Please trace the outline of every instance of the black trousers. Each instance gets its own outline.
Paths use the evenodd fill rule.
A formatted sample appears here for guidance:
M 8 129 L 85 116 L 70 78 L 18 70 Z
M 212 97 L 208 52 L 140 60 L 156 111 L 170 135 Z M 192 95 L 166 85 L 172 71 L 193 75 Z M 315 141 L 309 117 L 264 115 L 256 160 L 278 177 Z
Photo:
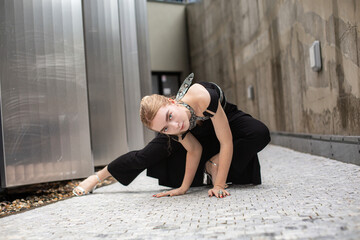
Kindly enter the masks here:
M 147 175 L 158 179 L 160 185 L 172 187 L 177 187 L 181 186 L 185 171 L 186 151 L 181 144 L 171 139 L 167 136 L 160 134 L 142 149 L 127 153 L 117 158 L 108 165 L 108 169 L 112 176 L 124 185 L 130 184 L 143 170 L 147 169 Z M 235 105 L 228 103 L 225 108 L 233 138 L 233 156 L 228 175 L 227 182 L 231 182 L 234 184 L 261 184 L 260 166 L 257 154 L 260 151 L 270 142 L 270 136 L 268 128 L 260 121 L 237 109 Z M 199 186 L 203 184 L 203 172 L 206 161 L 215 155 L 219 153 L 220 147 L 212 125 L 211 120 L 206 120 L 202 127 L 196 127 L 197 131 L 192 132 L 203 146 L 203 151 L 199 166 L 194 179 L 192 186 Z

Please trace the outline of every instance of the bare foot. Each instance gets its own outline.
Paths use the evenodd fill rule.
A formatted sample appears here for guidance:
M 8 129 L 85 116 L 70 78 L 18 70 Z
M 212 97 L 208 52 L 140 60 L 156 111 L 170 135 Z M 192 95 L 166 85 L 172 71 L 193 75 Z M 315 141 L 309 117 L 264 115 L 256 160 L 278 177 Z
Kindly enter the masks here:
M 85 191 L 85 193 L 82 192 L 80 188 L 76 187 L 74 190 L 79 196 L 87 194 L 94 189 L 94 188 L 99 182 L 99 181 L 96 175 L 91 175 L 79 184 L 78 186 L 84 189 Z

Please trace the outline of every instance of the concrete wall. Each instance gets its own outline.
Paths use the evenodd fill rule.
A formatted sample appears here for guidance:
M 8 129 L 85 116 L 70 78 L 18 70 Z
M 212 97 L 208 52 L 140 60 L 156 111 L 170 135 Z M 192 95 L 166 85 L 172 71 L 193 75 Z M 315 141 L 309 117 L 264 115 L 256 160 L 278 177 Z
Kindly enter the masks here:
M 248 0 L 205 0 L 199 3 L 187 5 L 191 66 L 196 79 L 217 82 L 223 86 L 230 100 L 237 103 L 240 108 L 265 122 L 272 131 L 282 131 L 296 133 L 306 133 L 336 135 L 360 135 L 360 28 L 360 0 Z M 309 65 L 309 48 L 314 40 L 319 40 L 321 44 L 323 70 L 318 73 L 312 71 Z M 254 85 L 255 95 L 254 101 L 247 99 L 246 91 L 249 85 Z
M 184 79 L 189 73 L 189 55 L 186 25 L 186 5 L 182 4 L 153 2 L 149 1 L 147 2 L 149 34 L 150 45 L 151 67 L 151 71 L 172 72 L 181 72 L 182 74 L 181 78 Z

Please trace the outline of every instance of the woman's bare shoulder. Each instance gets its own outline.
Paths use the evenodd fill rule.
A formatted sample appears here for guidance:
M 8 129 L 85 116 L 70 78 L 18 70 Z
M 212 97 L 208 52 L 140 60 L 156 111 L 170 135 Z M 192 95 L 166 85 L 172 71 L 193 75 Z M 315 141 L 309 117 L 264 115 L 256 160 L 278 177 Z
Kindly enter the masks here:
M 195 83 L 189 89 L 186 95 L 187 95 L 188 98 L 190 98 L 189 100 L 197 105 L 196 107 L 201 113 L 206 110 L 210 102 L 210 96 L 209 92 L 205 89 L 205 87 L 199 84 Z
M 210 97 L 209 93 L 208 92 L 205 88 L 205 87 L 200 84 L 196 83 L 194 84 L 189 88 L 188 93 L 191 95 L 199 95 L 203 97 L 204 94 L 204 96 L 208 96 Z

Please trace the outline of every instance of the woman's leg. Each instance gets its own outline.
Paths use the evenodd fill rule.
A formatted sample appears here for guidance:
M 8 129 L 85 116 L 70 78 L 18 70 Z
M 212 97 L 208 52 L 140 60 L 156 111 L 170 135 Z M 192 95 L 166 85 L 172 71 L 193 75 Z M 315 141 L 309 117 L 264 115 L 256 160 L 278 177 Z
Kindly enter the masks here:
M 254 184 L 261 184 L 260 166 L 257 154 L 260 151 L 270 142 L 270 136 L 268 128 L 260 121 L 248 115 L 243 115 L 232 119 L 231 118 L 230 125 L 233 136 L 233 144 L 234 149 L 232 162 L 229 171 L 228 180 L 234 183 L 245 184 L 251 183 Z
M 94 175 L 92 175 L 87 178 L 78 185 L 80 187 L 79 189 L 77 186 L 74 190 L 79 196 L 83 195 L 83 193 L 81 189 L 80 188 L 85 190 L 85 194 L 86 194 L 92 190 L 99 182 L 99 179 L 101 183 L 104 179 L 105 179 L 111 176 L 110 172 L 108 171 L 107 166 L 105 167 Z
M 120 183 L 126 186 L 130 184 L 140 173 L 147 169 L 147 175 L 159 179 L 159 185 L 171 186 L 177 183 L 177 172 L 173 172 L 172 169 L 175 168 L 175 170 L 179 169 L 178 163 L 181 162 L 185 163 L 185 152 L 180 143 L 174 141 L 163 135 L 158 135 L 142 149 L 129 152 L 117 158 L 108 165 L 108 170 L 115 179 Z
M 205 164 L 205 171 L 209 174 L 211 175 L 211 179 L 213 184 L 215 183 L 217 175 L 218 170 L 219 158 L 219 153 L 218 153 L 208 160 Z
M 185 160 L 186 152 L 180 143 L 174 141 L 163 135 L 158 135 L 142 149 L 129 152 L 120 156 L 111 162 L 103 169 L 97 173 L 98 179 L 96 175 L 92 175 L 79 184 L 80 187 L 84 189 L 86 193 L 94 188 L 100 179 L 101 181 L 110 176 L 114 177 L 118 182 L 126 186 L 130 184 L 141 172 L 147 169 L 147 175 L 159 179 L 159 184 L 162 185 L 174 187 L 178 185 L 180 186 L 182 181 L 185 169 Z M 75 189 L 76 193 L 81 193 L 81 189 Z M 201 178 L 201 184 L 202 182 L 202 176 Z

